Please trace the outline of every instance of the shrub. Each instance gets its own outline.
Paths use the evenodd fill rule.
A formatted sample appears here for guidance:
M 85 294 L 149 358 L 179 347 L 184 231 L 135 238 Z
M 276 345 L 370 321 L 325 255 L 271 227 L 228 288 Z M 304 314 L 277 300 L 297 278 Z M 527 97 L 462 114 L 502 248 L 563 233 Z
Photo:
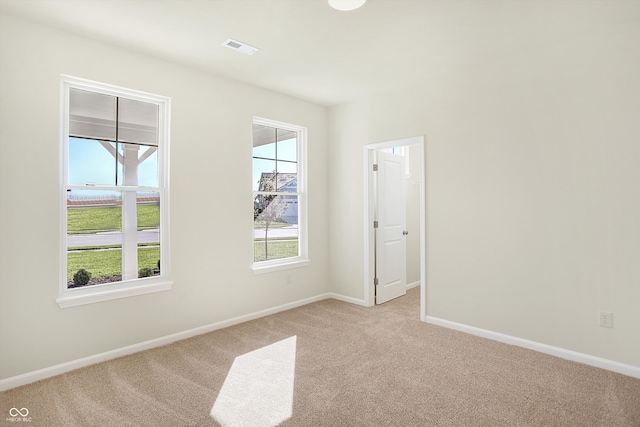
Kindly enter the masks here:
M 139 270 L 139 278 L 153 276 L 153 270 L 150 268 L 146 267 Z
M 89 272 L 84 269 L 80 269 L 74 274 L 73 279 L 74 285 L 77 287 L 83 286 L 87 285 L 91 277 L 92 276 L 90 272 Z

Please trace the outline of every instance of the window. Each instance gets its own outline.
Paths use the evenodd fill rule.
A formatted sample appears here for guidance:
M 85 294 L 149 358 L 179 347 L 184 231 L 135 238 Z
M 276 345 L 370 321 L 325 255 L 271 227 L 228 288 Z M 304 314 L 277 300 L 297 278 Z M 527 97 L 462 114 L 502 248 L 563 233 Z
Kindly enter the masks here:
M 168 177 L 167 164 L 168 148 L 169 98 L 163 97 L 75 78 L 62 76 L 62 106 L 61 229 L 61 282 L 58 303 L 62 308 L 168 289 L 172 286 L 169 280 Z
M 393 147 L 386 149 L 387 152 L 405 157 L 405 179 L 411 179 L 410 168 L 410 161 L 409 154 L 410 150 L 409 146 L 396 146 L 398 147 Z
M 305 139 L 305 128 L 263 119 L 253 118 L 253 203 L 254 239 L 253 270 L 258 273 L 308 265 L 306 239 L 306 204 L 304 151 Z

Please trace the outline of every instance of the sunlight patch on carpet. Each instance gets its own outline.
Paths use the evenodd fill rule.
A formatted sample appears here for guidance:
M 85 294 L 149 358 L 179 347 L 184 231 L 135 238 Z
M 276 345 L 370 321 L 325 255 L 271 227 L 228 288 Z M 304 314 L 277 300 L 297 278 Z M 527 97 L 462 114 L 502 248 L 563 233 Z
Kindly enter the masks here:
M 263 427 L 276 425 L 292 417 L 296 350 L 296 335 L 275 343 L 237 357 L 234 361 L 210 413 L 213 418 L 224 427 L 245 426 Z

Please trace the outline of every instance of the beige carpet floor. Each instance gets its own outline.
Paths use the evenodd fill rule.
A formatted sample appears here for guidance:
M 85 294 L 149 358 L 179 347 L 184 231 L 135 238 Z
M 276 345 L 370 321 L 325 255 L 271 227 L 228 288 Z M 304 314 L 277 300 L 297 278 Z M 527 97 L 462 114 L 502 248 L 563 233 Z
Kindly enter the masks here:
M 269 354 L 283 358 L 257 374 L 246 371 L 251 364 L 251 357 L 242 358 L 246 372 L 240 374 L 242 405 L 228 398 L 223 409 L 245 425 L 267 423 L 261 417 L 253 417 L 246 404 L 259 389 L 261 402 L 255 404 L 259 412 L 270 412 L 269 393 L 280 393 L 289 383 L 285 380 L 275 388 L 264 379 L 263 373 L 277 374 L 288 369 L 294 374 L 291 416 L 282 423 L 289 426 L 640 426 L 640 380 L 535 352 L 419 322 L 418 288 L 404 296 L 379 307 L 365 308 L 334 300 L 326 300 L 140 353 L 85 368 L 1 393 L 1 423 L 14 426 L 21 425 L 6 419 L 10 408 L 28 408 L 32 426 L 219 426 L 210 414 L 219 395 L 236 357 L 261 349 L 267 349 L 252 355 Z M 284 343 L 284 347 L 268 347 L 275 343 Z

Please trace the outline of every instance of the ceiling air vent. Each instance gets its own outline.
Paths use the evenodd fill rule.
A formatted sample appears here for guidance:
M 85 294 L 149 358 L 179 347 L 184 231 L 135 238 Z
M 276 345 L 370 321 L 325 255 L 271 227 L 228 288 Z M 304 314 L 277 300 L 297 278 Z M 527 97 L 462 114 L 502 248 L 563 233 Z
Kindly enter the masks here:
M 232 39 L 228 39 L 223 45 L 233 49 L 249 55 L 252 55 L 259 50 L 256 48 L 245 43 Z

